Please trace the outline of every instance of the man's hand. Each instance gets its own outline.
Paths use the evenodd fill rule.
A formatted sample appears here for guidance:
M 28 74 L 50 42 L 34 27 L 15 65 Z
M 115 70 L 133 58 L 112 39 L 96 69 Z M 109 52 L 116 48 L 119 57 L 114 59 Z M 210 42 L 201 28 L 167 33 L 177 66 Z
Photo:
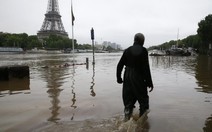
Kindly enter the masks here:
M 117 83 L 122 84 L 123 82 L 122 78 L 118 78 L 120 79 L 117 79 Z
M 147 87 L 150 89 L 149 92 L 152 92 L 154 88 L 152 87 Z

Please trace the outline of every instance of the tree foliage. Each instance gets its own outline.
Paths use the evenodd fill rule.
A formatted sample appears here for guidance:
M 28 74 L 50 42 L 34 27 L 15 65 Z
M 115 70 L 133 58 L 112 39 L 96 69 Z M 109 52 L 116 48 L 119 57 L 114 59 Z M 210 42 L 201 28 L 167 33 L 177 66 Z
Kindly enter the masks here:
M 198 24 L 199 27 L 197 31 L 198 34 L 204 43 L 206 47 L 207 46 L 208 46 L 209 43 L 212 43 L 212 14 L 209 14 L 209 15 L 205 17 L 205 19 L 200 21 Z
M 49 37 L 44 39 L 43 42 L 43 46 L 48 49 L 63 49 L 72 48 L 72 40 L 68 38 L 64 38 L 60 36 L 54 35 L 50 35 Z M 75 48 L 76 46 L 76 40 L 74 42 L 75 44 Z
M 187 37 L 184 39 L 176 41 L 178 40 L 172 40 L 168 42 L 166 42 L 162 44 L 157 46 L 153 46 L 149 48 L 149 50 L 156 49 L 162 49 L 164 50 L 169 49 L 173 46 L 171 45 L 177 45 L 178 43 L 178 47 L 181 48 L 186 48 L 191 47 L 197 49 L 199 49 L 201 45 L 202 42 L 199 36 L 197 35 L 191 35 Z
M 25 47 L 26 49 L 29 43 L 29 37 L 26 33 L 18 34 L 1 33 L 0 33 L 0 46 L 9 47 L 21 47 L 25 49 Z
M 24 49 L 32 49 L 36 47 L 37 48 L 55 49 L 63 50 L 64 49 L 72 49 L 72 39 L 66 38 L 60 37 L 62 36 L 51 35 L 43 40 L 42 41 L 38 39 L 39 38 L 35 35 L 28 36 L 26 33 L 16 34 L 4 33 L 0 32 L 0 47 L 20 47 Z M 91 49 L 92 47 L 91 45 L 87 44 L 77 44 L 77 42 L 78 41 L 74 40 L 74 47 L 77 49 Z
M 202 42 L 199 36 L 197 35 L 189 35 L 191 36 L 186 37 L 188 38 L 182 39 L 182 43 L 187 47 L 192 47 L 196 49 L 200 48 L 200 47 L 202 43 Z

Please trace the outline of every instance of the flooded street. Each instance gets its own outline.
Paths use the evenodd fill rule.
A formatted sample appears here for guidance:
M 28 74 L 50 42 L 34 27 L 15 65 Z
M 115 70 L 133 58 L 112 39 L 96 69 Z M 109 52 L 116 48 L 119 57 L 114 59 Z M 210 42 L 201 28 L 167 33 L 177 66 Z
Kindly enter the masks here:
M 11 65 L 27 65 L 30 69 L 30 80 L 14 80 L 10 82 L 0 82 L 0 131 L 59 131 L 88 132 L 92 131 L 96 132 L 100 131 L 117 132 L 131 130 L 123 127 L 130 126 L 133 131 L 164 132 L 212 132 L 212 57 L 204 56 L 192 57 L 171 57 L 167 56 L 149 57 L 150 65 L 154 87 L 153 92 L 149 93 L 150 99 L 150 111 L 142 124 L 138 121 L 131 120 L 125 123 L 123 121 L 122 85 L 116 83 L 116 66 L 120 58 L 122 53 L 99 53 L 95 55 L 96 64 L 92 65 L 92 53 L 75 54 L 76 58 L 74 60 L 79 65 L 63 67 L 64 63 L 72 64 L 73 58 L 71 54 L 34 54 L 0 55 L 0 66 Z M 135 119 L 138 114 L 138 102 L 134 112 Z M 84 65 L 86 58 L 89 58 L 89 66 Z

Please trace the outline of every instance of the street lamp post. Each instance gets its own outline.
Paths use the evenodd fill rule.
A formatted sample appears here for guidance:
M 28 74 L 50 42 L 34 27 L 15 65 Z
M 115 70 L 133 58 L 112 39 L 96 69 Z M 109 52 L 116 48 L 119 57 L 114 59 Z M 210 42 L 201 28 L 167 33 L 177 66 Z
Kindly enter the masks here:
M 93 66 L 95 64 L 95 60 L 94 49 L 95 51 L 94 46 L 94 29 L 92 27 L 91 32 L 91 37 L 93 50 Z

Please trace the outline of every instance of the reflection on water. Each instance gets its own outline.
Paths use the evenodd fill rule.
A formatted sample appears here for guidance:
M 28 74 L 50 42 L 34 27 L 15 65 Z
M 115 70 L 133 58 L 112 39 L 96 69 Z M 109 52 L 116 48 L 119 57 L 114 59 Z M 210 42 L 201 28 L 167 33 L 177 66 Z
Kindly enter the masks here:
M 197 59 L 196 73 L 195 78 L 196 76 L 198 86 L 200 87 L 195 89 L 200 92 L 211 93 L 212 93 L 212 57 L 199 56 Z
M 64 70 L 60 69 L 60 70 L 52 68 L 50 68 L 45 70 L 44 69 L 44 73 L 46 77 L 47 87 L 48 88 L 47 92 L 49 95 L 48 97 L 52 100 L 50 101 L 52 105 L 49 109 L 51 112 L 51 116 L 48 120 L 48 121 L 57 122 L 57 120 L 60 120 L 60 118 L 58 118 L 60 108 L 62 108 L 59 105 L 60 101 L 59 98 L 60 92 L 63 90 L 59 88 L 62 84 L 61 78 L 59 77 L 62 77 L 64 73 Z
M 152 63 L 152 67 L 154 68 L 166 70 L 166 71 L 175 70 L 181 71 L 182 70 L 189 74 L 193 75 L 194 73 L 196 62 L 196 58 L 194 57 L 189 57 L 173 56 L 151 56 Z
M 195 89 L 199 92 L 210 93 L 211 95 L 212 91 L 212 57 L 208 56 L 209 57 L 202 56 L 198 56 L 197 61 L 196 70 L 195 68 L 196 73 L 195 76 L 197 80 L 196 84 L 197 83 L 199 87 Z M 208 117 L 205 122 L 205 126 L 203 127 L 203 131 L 206 132 L 211 132 L 212 130 L 212 114 L 211 117 Z M 205 102 L 208 103 L 212 104 L 212 97 L 205 97 Z
M 154 57 L 150 57 L 152 61 L 152 68 L 154 72 L 160 73 L 162 73 L 156 70 L 163 70 L 164 73 L 168 74 L 169 79 L 171 78 L 171 74 L 176 73 L 176 78 L 178 79 L 175 81 L 172 80 L 175 85 L 172 85 L 172 87 L 175 87 L 177 80 L 180 83 L 176 85 L 182 85 L 182 83 L 186 83 L 185 81 L 189 82 L 191 80 L 186 80 L 179 81 L 180 79 L 182 78 L 178 78 L 182 71 L 194 77 L 198 88 L 194 87 L 193 88 L 197 90 L 199 92 L 208 93 L 206 94 L 201 94 L 203 99 L 192 96 L 192 92 L 190 91 L 189 91 L 191 95 L 190 96 L 194 99 L 198 99 L 196 100 L 200 103 L 194 103 L 193 106 L 191 104 L 190 108 L 195 107 L 195 105 L 200 106 L 202 107 L 202 111 L 199 111 L 199 113 L 203 112 L 202 113 L 210 111 L 206 108 L 203 107 L 205 102 L 207 107 L 207 104 L 211 105 L 212 103 L 212 99 L 211 95 L 212 91 L 212 57 L 205 56 L 191 57 L 174 57 L 176 56 L 170 57 L 166 57 L 168 56 L 163 57 L 159 56 L 160 57 L 156 57 L 152 56 Z M 211 132 L 212 130 L 212 117 L 209 112 L 210 116 L 206 119 L 205 120 L 204 126 L 202 127 L 203 131 L 207 132 Z M 181 94 L 182 94 L 186 93 L 182 89 Z M 185 100 L 186 102 L 190 102 L 192 100 Z M 187 86 L 185 87 L 191 87 L 189 86 L 185 85 Z M 191 113 L 195 111 L 190 111 Z M 166 78 L 167 82 L 168 78 Z M 170 91 L 166 91 L 167 93 Z M 186 104 L 189 105 L 189 103 Z M 170 89 L 171 92 L 171 87 Z M 179 108 L 182 109 L 184 108 Z
M 51 107 L 49 109 L 51 112 L 51 117 L 48 118 L 48 121 L 56 122 L 61 119 L 58 117 L 60 113 L 59 111 L 61 107 L 60 106 L 60 101 L 59 97 L 61 92 L 63 89 L 59 88 L 63 85 L 64 81 L 64 74 L 65 76 L 68 69 L 69 68 L 63 67 L 54 67 L 50 68 L 43 68 L 41 72 L 42 77 L 46 80 L 47 84 L 47 89 L 48 87 L 47 93 L 50 95 L 48 96 L 51 100 Z M 48 66 L 52 66 L 52 62 L 55 62 L 51 60 L 45 60 L 45 64 Z
M 153 56 L 151 57 L 152 61 L 152 67 L 155 68 L 159 69 L 161 68 L 167 71 L 172 70 L 179 70 L 179 71 L 183 70 L 187 73 L 193 75 L 195 75 L 195 77 L 197 81 L 196 83 L 198 84 L 199 88 L 196 88 L 197 91 L 202 92 L 208 93 L 212 93 L 212 57 L 205 56 L 191 57 L 184 57 L 168 56 L 163 57 L 159 56 Z
M 73 96 L 71 100 L 72 102 L 71 106 L 74 110 L 75 109 L 78 107 L 75 105 L 76 101 L 76 94 L 74 90 L 75 88 L 74 84 L 75 86 L 75 78 L 74 80 L 75 72 L 75 66 L 73 66 L 73 69 L 71 75 L 72 75 L 71 78 L 72 82 L 71 89 L 72 87 L 72 92 L 70 92 L 74 95 Z M 73 113 L 71 119 L 72 121 L 74 118 L 74 116 L 75 114 L 73 109 Z
M 57 122 L 57 120 L 60 120 L 60 118 L 58 118 L 59 113 L 59 109 L 62 107 L 59 106 L 60 100 L 58 99 L 59 93 L 60 95 L 61 90 L 56 88 L 52 88 L 48 90 L 47 93 L 48 93 L 50 98 L 52 99 L 51 102 L 52 106 L 48 109 L 51 110 L 51 116 L 48 120 L 48 121 Z
M 29 84 L 30 86 L 30 82 L 29 78 L 18 79 L 14 78 L 12 79 L 9 80 L 11 81 L 0 81 L 0 97 L 3 97 L 8 94 L 10 95 L 17 94 L 22 94 L 20 93 L 28 94 L 30 93 L 30 89 Z
M 75 72 L 75 66 L 73 66 L 72 76 L 71 77 L 72 82 L 71 89 L 72 87 L 72 92 L 71 92 L 73 95 L 71 107 L 75 108 L 74 109 L 78 107 L 75 105 L 76 99 L 76 93 L 74 92 L 75 86 L 74 87 L 75 83 L 75 78 L 74 80 Z
M 203 129 L 204 132 L 212 132 L 212 114 L 211 117 L 207 118 L 205 123 L 205 127 Z
M 91 94 L 90 95 L 94 97 L 96 96 L 96 93 L 94 91 L 94 87 L 95 83 L 94 79 L 95 75 L 95 64 L 92 64 L 93 68 L 93 73 L 92 80 L 91 84 L 92 84 L 90 88 L 91 90 Z

